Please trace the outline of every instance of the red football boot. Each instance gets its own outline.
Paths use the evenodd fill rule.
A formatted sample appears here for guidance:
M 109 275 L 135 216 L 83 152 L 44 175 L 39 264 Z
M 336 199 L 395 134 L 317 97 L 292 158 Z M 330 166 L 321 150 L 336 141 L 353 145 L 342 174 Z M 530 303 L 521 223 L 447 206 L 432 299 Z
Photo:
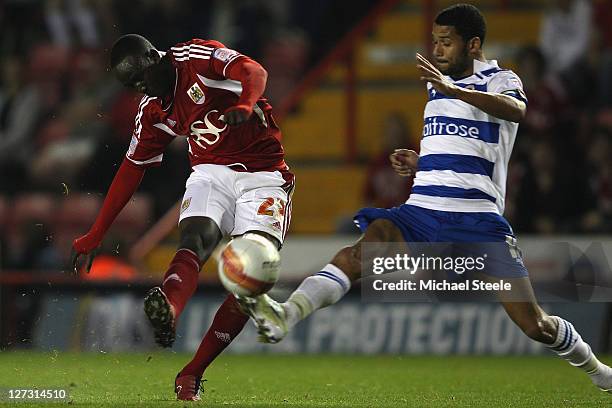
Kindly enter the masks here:
M 175 380 L 175 392 L 177 396 L 177 400 L 192 401 L 200 401 L 200 391 L 203 391 L 203 387 L 201 384 L 201 377 L 197 377 L 193 375 L 183 375 L 183 376 L 179 373 Z

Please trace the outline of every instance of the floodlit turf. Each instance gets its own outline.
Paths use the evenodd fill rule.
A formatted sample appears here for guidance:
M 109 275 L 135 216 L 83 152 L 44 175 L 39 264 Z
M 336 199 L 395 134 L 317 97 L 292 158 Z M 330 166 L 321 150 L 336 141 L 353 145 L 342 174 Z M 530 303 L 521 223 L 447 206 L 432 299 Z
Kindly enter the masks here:
M 584 374 L 553 357 L 464 357 L 352 356 L 228 355 L 221 358 L 207 371 L 203 401 L 191 404 L 175 402 L 172 390 L 175 374 L 190 356 L 183 354 L 164 353 L 146 354 L 101 354 L 0 352 L 0 387 L 38 388 L 63 387 L 69 390 L 72 405 L 124 406 L 137 405 L 145 407 L 199 405 L 204 406 L 311 407 L 593 407 L 612 406 L 612 396 L 597 390 Z M 42 406 L 22 403 L 17 406 Z

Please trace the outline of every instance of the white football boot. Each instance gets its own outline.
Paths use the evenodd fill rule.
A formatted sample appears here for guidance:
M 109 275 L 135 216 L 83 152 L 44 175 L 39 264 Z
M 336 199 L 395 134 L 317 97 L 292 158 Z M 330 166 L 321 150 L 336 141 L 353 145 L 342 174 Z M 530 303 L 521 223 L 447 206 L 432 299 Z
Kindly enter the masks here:
M 612 393 L 612 368 L 603 363 L 598 361 L 598 366 L 594 373 L 588 373 L 593 383 L 601 390 L 605 392 Z
M 236 296 L 237 300 L 240 305 L 243 312 L 250 316 L 258 329 L 259 337 L 259 341 L 265 343 L 278 343 L 285 337 L 288 331 L 288 327 L 286 319 L 286 312 L 282 305 L 274 300 L 266 294 L 255 297 L 246 297 Z

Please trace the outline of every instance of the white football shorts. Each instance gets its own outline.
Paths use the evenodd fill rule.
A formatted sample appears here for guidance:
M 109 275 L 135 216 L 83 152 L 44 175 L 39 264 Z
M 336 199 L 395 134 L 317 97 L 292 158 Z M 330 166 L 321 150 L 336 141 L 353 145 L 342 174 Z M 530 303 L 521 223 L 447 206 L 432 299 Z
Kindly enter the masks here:
M 280 172 L 237 172 L 225 166 L 209 164 L 201 164 L 193 167 L 193 171 L 186 183 L 186 189 L 180 209 L 179 222 L 186 218 L 203 216 L 213 219 L 224 234 L 234 236 L 243 234 L 249 231 L 263 231 L 275 237 L 282 243 L 290 223 L 291 213 L 291 196 L 293 188 L 293 183 L 288 189 Z

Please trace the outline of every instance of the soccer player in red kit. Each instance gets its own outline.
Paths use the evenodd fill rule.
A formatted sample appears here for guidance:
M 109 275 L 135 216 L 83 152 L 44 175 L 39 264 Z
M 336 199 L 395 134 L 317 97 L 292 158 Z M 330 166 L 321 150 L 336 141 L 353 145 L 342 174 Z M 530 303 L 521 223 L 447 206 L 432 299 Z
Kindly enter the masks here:
M 193 171 L 187 181 L 179 219 L 180 244 L 161 285 L 150 290 L 145 299 L 145 311 L 154 329 L 156 343 L 169 348 L 174 342 L 176 323 L 188 300 L 197 288 L 199 270 L 225 234 L 233 236 L 254 233 L 267 238 L 280 248 L 290 221 L 293 176 L 284 160 L 284 151 L 280 141 L 280 131 L 271 114 L 272 108 L 262 96 L 266 85 L 267 73 L 258 63 L 216 41 L 196 39 L 176 45 L 166 52 L 159 52 L 145 37 L 129 34 L 118 39 L 111 50 L 111 68 L 117 79 L 125 85 L 144 94 L 138 110 L 131 142 L 126 155 L 110 187 L 96 221 L 86 234 L 74 240 L 72 261 L 75 268 L 81 254 L 91 264 L 95 251 L 113 221 L 137 189 L 147 168 L 161 164 L 165 147 L 177 137 L 187 137 L 189 147 L 189 156 Z M 174 381 L 178 400 L 199 400 L 200 381 L 205 369 L 241 331 L 248 319 L 239 309 L 234 296 L 229 294 L 218 310 L 192 361 L 183 368 Z

